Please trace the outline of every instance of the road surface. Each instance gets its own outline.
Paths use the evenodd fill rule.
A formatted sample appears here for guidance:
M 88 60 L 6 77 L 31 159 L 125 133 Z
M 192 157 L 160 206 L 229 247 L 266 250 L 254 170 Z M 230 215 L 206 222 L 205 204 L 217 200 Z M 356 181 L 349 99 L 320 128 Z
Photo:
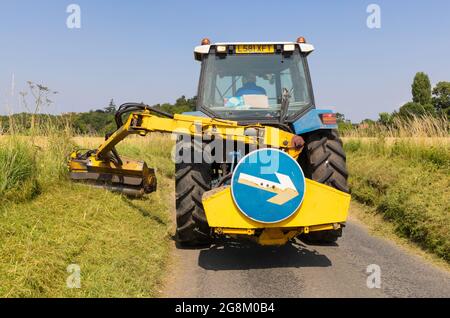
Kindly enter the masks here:
M 196 250 L 174 249 L 173 261 L 163 293 L 163 297 L 380 297 L 450 297 L 450 274 L 429 264 L 417 256 L 411 254 L 389 241 L 371 236 L 363 225 L 353 221 L 348 223 L 343 236 L 335 246 L 317 246 L 307 245 L 301 242 L 280 247 L 262 247 L 252 244 L 221 244 L 208 249 Z M 367 288 L 367 279 L 370 274 L 366 273 L 369 264 L 379 265 L 381 272 L 381 288 Z

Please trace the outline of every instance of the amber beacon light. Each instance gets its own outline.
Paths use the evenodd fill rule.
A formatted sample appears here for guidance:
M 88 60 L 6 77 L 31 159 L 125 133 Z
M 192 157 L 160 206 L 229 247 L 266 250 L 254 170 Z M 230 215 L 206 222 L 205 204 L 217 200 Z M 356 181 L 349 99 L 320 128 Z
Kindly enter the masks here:
M 211 43 L 209 38 L 203 38 L 201 42 L 201 45 L 210 45 L 210 43 Z

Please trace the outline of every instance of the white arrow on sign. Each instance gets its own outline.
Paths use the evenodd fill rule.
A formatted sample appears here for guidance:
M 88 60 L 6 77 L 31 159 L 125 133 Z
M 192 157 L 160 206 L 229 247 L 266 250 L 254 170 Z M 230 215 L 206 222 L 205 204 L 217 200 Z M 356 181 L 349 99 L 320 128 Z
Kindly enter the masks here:
M 286 175 L 278 173 L 275 173 L 280 183 L 270 181 L 244 173 L 241 173 L 239 176 L 238 183 L 261 189 L 262 190 L 278 194 L 267 201 L 278 205 L 282 205 L 291 200 L 299 195 L 297 190 L 290 177 Z

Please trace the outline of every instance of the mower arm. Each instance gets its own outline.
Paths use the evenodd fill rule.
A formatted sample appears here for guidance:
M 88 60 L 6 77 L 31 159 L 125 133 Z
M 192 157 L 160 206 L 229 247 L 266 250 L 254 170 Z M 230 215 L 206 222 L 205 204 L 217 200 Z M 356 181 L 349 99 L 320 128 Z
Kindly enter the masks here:
M 157 117 L 146 110 L 142 112 L 131 113 L 125 123 L 120 127 L 97 149 L 82 153 L 76 150 L 70 156 L 68 165 L 72 180 L 85 181 L 106 187 L 112 190 L 123 192 L 137 196 L 154 191 L 156 187 L 156 177 L 153 169 L 147 167 L 144 162 L 130 159 L 123 160 L 118 156 L 115 146 L 129 135 L 136 134 L 143 136 L 151 132 L 173 133 L 179 135 L 199 136 L 202 140 L 214 137 L 224 139 L 230 139 L 259 147 L 272 147 L 284 150 L 296 159 L 302 151 L 303 140 L 298 136 L 271 126 L 254 125 L 246 126 L 239 125 L 237 122 L 203 117 L 183 115 L 176 115 L 172 118 Z

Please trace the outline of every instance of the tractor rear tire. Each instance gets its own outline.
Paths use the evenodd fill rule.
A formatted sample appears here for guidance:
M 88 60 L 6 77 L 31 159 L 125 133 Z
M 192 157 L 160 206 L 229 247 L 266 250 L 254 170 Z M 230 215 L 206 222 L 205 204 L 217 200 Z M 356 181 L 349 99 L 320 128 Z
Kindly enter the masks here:
M 205 163 L 193 164 L 180 163 L 176 165 L 176 223 L 177 225 L 175 239 L 182 247 L 192 247 L 205 246 L 211 244 L 211 231 L 208 225 L 202 202 L 202 197 L 203 193 L 211 189 L 211 166 Z
M 300 163 L 305 174 L 305 177 L 332 187 L 345 193 L 349 193 L 349 188 L 347 183 L 348 175 L 346 164 L 346 156 L 343 148 L 343 144 L 336 130 L 320 130 L 308 134 L 304 136 L 305 142 L 305 147 L 300 159 Z M 342 234 L 342 229 L 337 230 L 332 230 L 307 233 L 300 236 L 308 242 L 321 243 L 334 243 Z
M 303 155 L 303 167 L 306 177 L 318 182 L 335 188 L 343 192 L 349 193 L 349 189 L 347 183 L 348 173 L 346 165 L 346 156 L 343 147 L 342 141 L 339 137 L 337 131 L 333 130 L 320 130 L 305 136 L 305 152 Z

